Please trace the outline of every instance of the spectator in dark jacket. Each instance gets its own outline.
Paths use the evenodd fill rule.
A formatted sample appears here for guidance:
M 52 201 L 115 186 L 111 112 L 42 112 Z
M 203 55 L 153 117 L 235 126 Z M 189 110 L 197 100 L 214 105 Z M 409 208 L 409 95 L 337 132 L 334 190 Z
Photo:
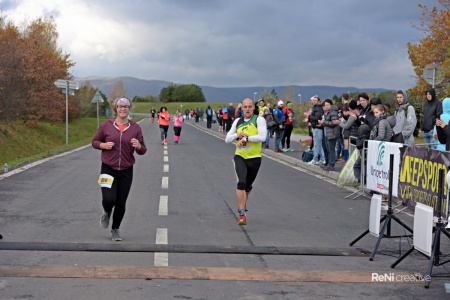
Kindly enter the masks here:
M 276 128 L 275 135 L 275 147 L 274 151 L 277 152 L 282 152 L 280 148 L 280 143 L 283 137 L 285 128 L 285 116 L 283 111 L 284 103 L 281 99 L 278 100 L 276 109 L 273 112 L 273 117 L 276 122 L 277 122 L 278 126 L 278 128 Z
M 359 119 L 358 121 L 359 112 L 356 100 L 351 100 L 348 106 L 349 110 L 344 110 L 343 114 L 344 116 L 340 118 L 339 126 L 344 129 L 343 130 L 344 150 L 343 155 L 344 153 L 343 163 L 347 162 L 349 155 L 349 151 L 350 137 L 358 137 L 358 128 L 360 124 Z
M 323 126 L 319 124 L 319 120 L 321 120 L 323 116 L 323 108 L 320 103 L 320 99 L 318 96 L 314 96 L 311 100 L 313 106 L 311 110 L 311 114 L 309 115 L 308 119 L 313 129 L 314 153 L 313 161 L 312 159 L 309 164 L 319 165 L 320 163 L 325 164 L 325 157 L 324 150 L 322 145 L 323 141 Z
M 435 89 L 431 88 L 426 91 L 426 95 L 427 101 L 423 107 L 423 120 L 421 128 L 424 139 L 426 144 L 427 144 L 427 148 L 431 149 L 435 149 L 437 145 L 434 145 L 435 141 L 433 140 L 437 137 L 433 137 L 433 130 L 436 123 L 436 119 L 439 118 L 443 111 L 442 107 L 442 103 L 436 99 Z
M 230 129 L 233 122 L 235 118 L 235 108 L 232 103 L 229 103 L 228 109 L 228 113 L 227 128 L 227 132 Z
M 371 130 L 373 128 L 374 124 L 376 118 L 373 112 L 374 107 L 377 105 L 383 104 L 379 98 L 371 98 L 369 102 L 370 109 L 369 110 L 366 114 L 365 118 L 366 122 L 365 123 L 370 126 Z
M 363 124 L 368 124 L 368 122 L 366 120 L 366 116 L 369 112 L 371 107 L 370 108 L 369 101 L 369 96 L 365 93 L 361 93 L 358 95 L 359 105 L 359 109 L 360 113 L 358 117 L 360 123 Z
M 366 154 L 363 151 L 365 141 L 369 138 L 371 129 L 370 128 L 367 124 L 362 124 L 358 129 L 358 137 L 356 143 L 356 148 L 359 150 L 360 154 L 353 167 L 354 173 L 354 175 L 357 179 L 359 183 L 361 179 L 361 166 L 362 156 L 365 159 Z
M 385 106 L 382 104 L 377 104 L 372 109 L 375 116 L 375 120 L 372 127 L 369 139 L 379 141 L 391 141 L 393 134 L 393 128 L 396 124 L 396 120 L 395 116 L 388 114 L 385 110 Z
M 341 134 L 341 130 L 338 124 L 338 107 L 333 104 L 332 100 L 326 99 L 323 104 L 324 115 L 324 119 L 317 122 L 324 127 L 324 134 L 326 141 L 326 150 L 328 154 L 328 158 L 327 163 L 324 168 L 324 170 L 329 171 L 334 171 L 334 168 L 336 160 L 336 143 L 338 138 Z

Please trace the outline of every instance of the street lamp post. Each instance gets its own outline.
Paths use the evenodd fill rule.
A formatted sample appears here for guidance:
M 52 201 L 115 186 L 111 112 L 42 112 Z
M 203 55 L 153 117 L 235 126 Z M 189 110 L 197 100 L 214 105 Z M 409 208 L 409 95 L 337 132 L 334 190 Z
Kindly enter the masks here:
M 254 92 L 254 101 L 255 103 L 255 99 L 257 92 Z
M 301 94 L 298 94 L 300 103 L 302 102 L 301 98 Z

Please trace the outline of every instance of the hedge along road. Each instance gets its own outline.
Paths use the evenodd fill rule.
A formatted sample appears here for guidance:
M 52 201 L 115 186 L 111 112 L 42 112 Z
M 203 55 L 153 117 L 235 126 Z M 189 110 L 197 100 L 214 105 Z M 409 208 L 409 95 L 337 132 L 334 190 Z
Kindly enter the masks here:
M 179 145 L 173 145 L 173 129 L 169 129 L 169 144 L 166 148 L 160 143 L 158 126 L 146 119 L 141 122 L 148 150 L 144 157 L 137 156 L 133 183 L 121 231 L 125 240 L 119 243 L 109 240 L 109 231 L 100 227 L 101 195 L 97 182 L 100 166 L 100 152 L 88 147 L 46 161 L 0 180 L 0 232 L 5 236 L 1 242 L 1 249 L 0 272 L 0 289 L 3 298 L 25 297 L 78 299 L 83 298 L 114 299 L 127 297 L 163 299 L 185 297 L 211 299 L 223 298 L 260 299 L 298 298 L 302 296 L 323 297 L 331 295 L 344 298 L 361 297 L 374 299 L 386 294 L 396 298 L 411 298 L 418 295 L 443 296 L 442 280 L 434 278 L 429 290 L 423 289 L 422 284 L 373 282 L 373 274 L 399 272 L 400 278 L 425 271 L 427 262 L 415 256 L 393 270 L 388 266 L 395 260 L 391 255 L 399 248 L 399 241 L 384 239 L 373 263 L 359 249 L 372 250 L 376 240 L 368 235 L 352 248 L 348 243 L 365 230 L 368 223 L 369 199 L 343 199 L 350 191 L 338 188 L 331 182 L 295 166 L 265 157 L 248 204 L 248 226 L 236 226 L 235 176 L 232 161 L 234 146 L 225 144 L 223 140 L 187 124 L 183 128 Z M 21 245 L 26 245 L 32 249 L 17 249 Z

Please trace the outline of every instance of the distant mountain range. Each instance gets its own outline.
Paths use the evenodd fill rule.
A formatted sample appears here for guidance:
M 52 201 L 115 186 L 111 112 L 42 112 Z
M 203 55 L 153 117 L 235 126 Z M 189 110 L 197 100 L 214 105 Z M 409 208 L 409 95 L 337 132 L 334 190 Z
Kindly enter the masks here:
M 308 102 L 313 95 L 319 95 L 321 99 L 331 98 L 335 95 L 339 96 L 343 93 L 347 92 L 358 92 L 379 93 L 388 90 L 381 88 L 364 88 L 348 87 L 326 86 L 309 86 L 288 85 L 284 86 L 252 87 L 235 87 L 221 88 L 206 86 L 200 86 L 206 98 L 207 102 L 236 102 L 241 100 L 246 97 L 258 99 L 264 92 L 270 93 L 274 89 L 280 99 L 286 91 L 286 87 L 291 87 L 296 101 Z M 182 85 L 179 83 L 174 83 L 166 81 L 156 80 L 147 80 L 130 77 L 86 77 L 82 78 L 74 78 L 82 84 L 89 82 L 92 86 L 97 88 L 107 96 L 118 81 L 122 81 L 126 94 L 130 98 L 137 96 L 145 96 L 149 95 L 158 96 L 162 88 L 169 86 L 171 84 Z M 301 94 L 301 97 L 297 95 Z

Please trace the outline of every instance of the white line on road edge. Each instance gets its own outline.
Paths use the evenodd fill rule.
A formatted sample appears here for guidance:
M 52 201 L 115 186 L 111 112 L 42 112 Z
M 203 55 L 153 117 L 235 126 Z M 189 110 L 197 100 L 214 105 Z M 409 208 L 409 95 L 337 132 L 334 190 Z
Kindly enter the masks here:
M 16 174 L 46 162 L 52 160 L 52 159 L 61 157 L 84 149 L 88 147 L 91 147 L 91 143 L 87 145 L 83 146 L 73 150 L 66 152 L 50 157 L 31 163 L 17 169 L 15 169 L 9 172 L 0 175 L 0 180 Z
M 168 164 L 164 164 L 163 168 L 163 172 L 169 172 L 169 165 Z
M 163 215 L 167 216 L 168 214 L 168 196 L 166 195 L 162 195 L 160 196 L 159 209 L 159 215 Z
M 168 253 L 166 252 L 158 252 L 154 254 L 154 266 L 168 266 Z M 168 233 L 167 228 L 157 228 L 156 237 L 156 244 L 167 244 L 168 242 Z
M 161 188 L 166 189 L 168 188 L 168 185 L 169 177 L 165 177 L 167 176 L 163 177 L 162 178 L 162 183 Z

